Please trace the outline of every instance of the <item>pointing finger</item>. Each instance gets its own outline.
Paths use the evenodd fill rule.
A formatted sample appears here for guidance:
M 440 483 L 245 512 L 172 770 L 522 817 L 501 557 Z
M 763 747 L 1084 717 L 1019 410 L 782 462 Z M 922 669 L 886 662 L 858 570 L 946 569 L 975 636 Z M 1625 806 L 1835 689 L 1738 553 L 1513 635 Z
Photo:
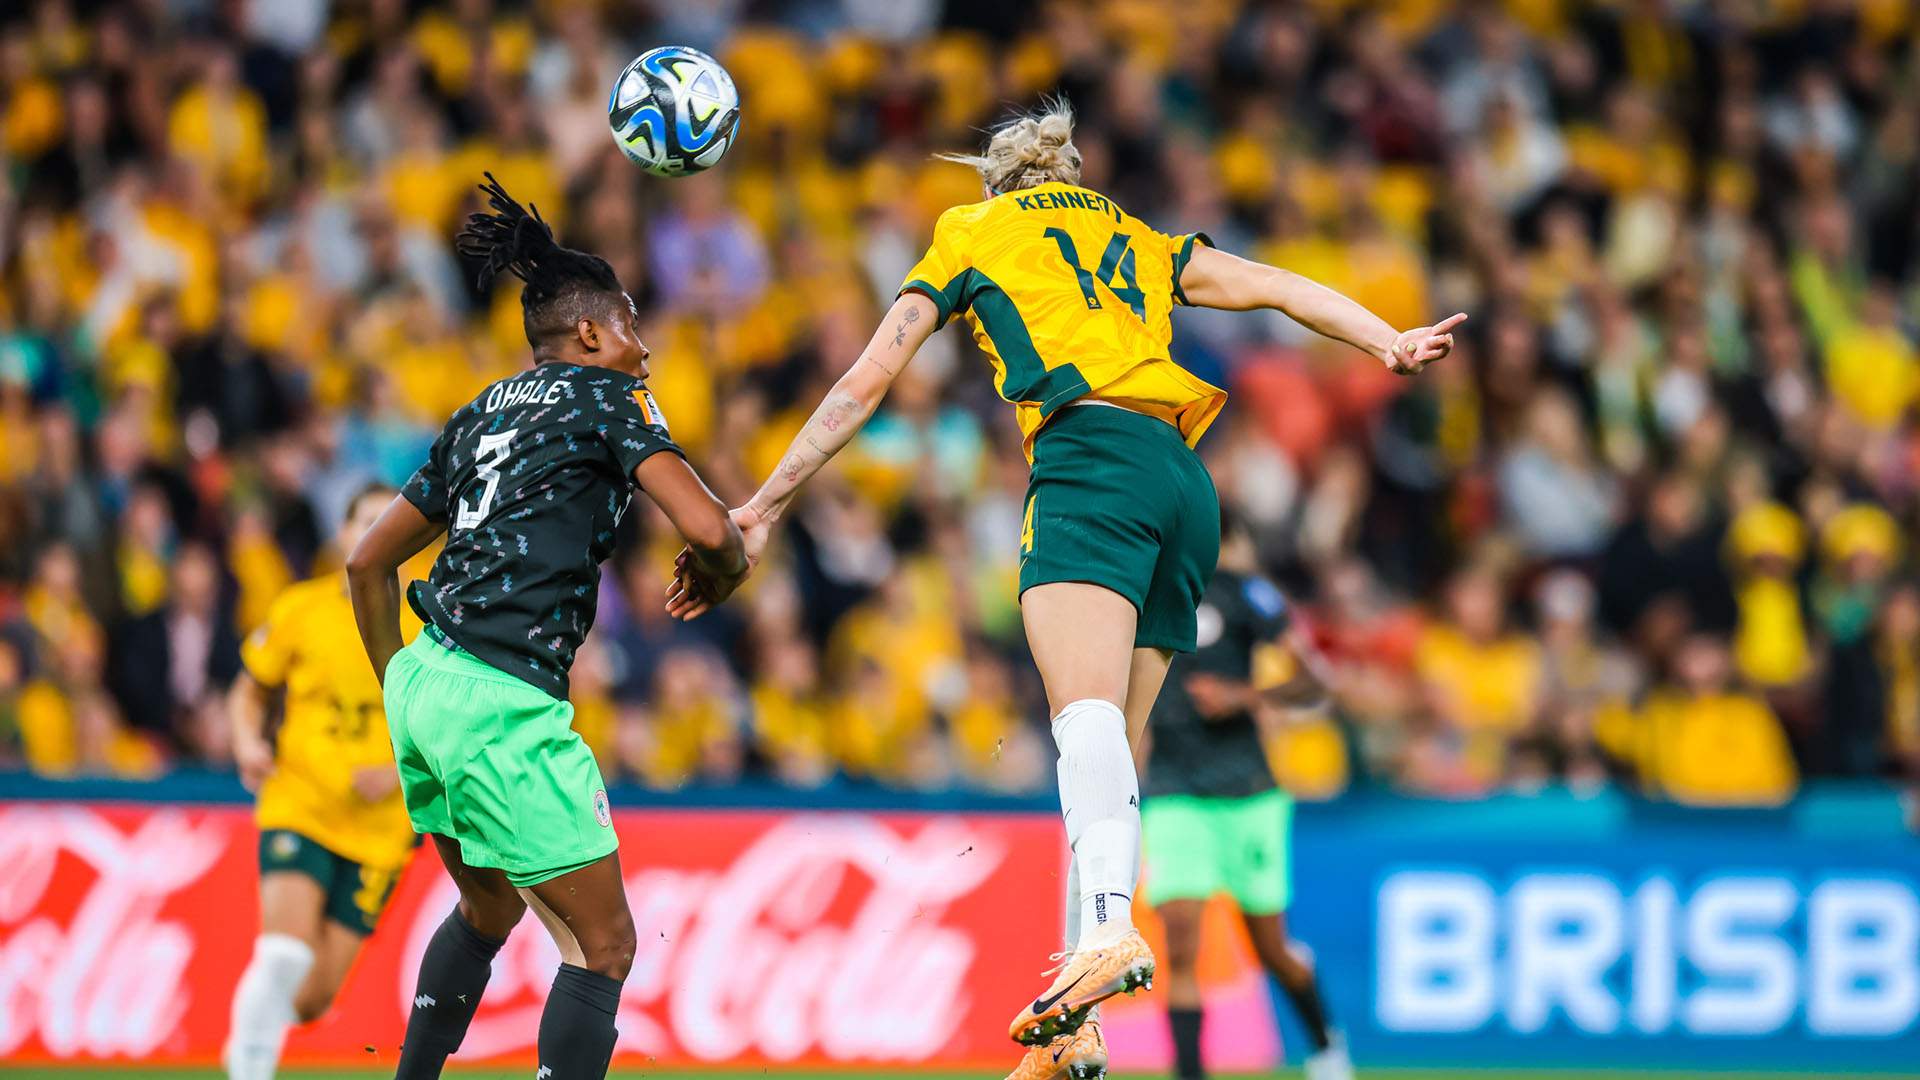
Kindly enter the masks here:
M 1458 312 L 1432 327 L 1432 332 L 1437 335 L 1446 333 L 1469 317 L 1466 312 Z

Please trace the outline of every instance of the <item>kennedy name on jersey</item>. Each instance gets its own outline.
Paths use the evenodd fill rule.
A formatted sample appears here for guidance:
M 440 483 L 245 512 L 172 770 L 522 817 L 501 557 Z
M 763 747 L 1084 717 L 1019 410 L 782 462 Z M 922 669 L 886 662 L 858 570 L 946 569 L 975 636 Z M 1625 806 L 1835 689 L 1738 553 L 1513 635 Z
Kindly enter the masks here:
M 1068 190 L 1053 192 L 1040 192 L 1029 195 L 1015 195 L 1012 200 L 1021 210 L 1058 209 L 1083 209 L 1109 215 L 1117 222 L 1123 220 L 1123 213 L 1107 197 L 1091 191 Z
M 571 384 L 565 380 L 536 379 L 529 382 L 502 381 L 493 385 L 486 394 L 483 409 L 487 412 L 494 412 L 504 408 L 537 402 L 548 405 L 556 404 L 565 397 L 571 397 Z

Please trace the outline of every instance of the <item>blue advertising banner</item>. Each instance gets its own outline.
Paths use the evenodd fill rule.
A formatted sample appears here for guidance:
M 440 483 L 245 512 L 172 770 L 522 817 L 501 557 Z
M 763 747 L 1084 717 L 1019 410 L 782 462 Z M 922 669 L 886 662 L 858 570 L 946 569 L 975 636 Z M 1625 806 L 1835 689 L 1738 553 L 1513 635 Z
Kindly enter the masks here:
M 1334 1012 L 1346 1026 L 1356 1060 L 1381 1064 L 1644 1066 L 1843 1070 L 1920 1068 L 1920 840 L 1902 827 L 1897 799 L 1880 788 L 1876 793 L 1812 795 L 1779 812 L 1680 810 L 1611 796 L 1583 799 L 1557 793 L 1457 805 L 1363 796 L 1299 810 L 1292 927 L 1315 951 Z

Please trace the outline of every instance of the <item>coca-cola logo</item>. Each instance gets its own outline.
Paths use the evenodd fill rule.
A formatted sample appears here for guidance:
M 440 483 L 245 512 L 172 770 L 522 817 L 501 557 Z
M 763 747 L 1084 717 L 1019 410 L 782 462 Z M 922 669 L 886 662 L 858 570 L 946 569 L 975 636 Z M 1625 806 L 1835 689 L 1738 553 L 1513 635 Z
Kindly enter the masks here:
M 227 850 L 231 832 L 218 821 L 169 810 L 145 815 L 126 832 L 98 812 L 78 807 L 0 807 L 0 956 L 0 1056 L 11 1055 L 35 1035 L 55 1057 L 146 1057 L 174 1035 L 191 1001 L 186 975 L 195 940 L 189 926 L 160 912 L 169 899 L 205 876 Z M 76 902 L 54 904 L 49 896 L 59 874 L 81 874 Z
M 936 1055 L 956 1037 L 973 1003 L 966 990 L 976 959 L 977 935 L 945 921 L 952 906 L 980 890 L 1007 855 L 996 836 L 957 818 L 934 818 L 899 827 L 859 814 L 793 816 L 768 826 L 727 864 L 710 870 L 646 867 L 643 840 L 623 850 L 629 899 L 638 932 L 638 946 L 619 1015 L 620 1052 L 718 1061 L 753 1055 L 784 1062 L 812 1054 L 842 1061 L 921 1060 Z M 526 920 L 505 946 L 463 1047 L 463 1057 L 487 1057 L 531 1048 L 559 954 L 534 920 Z M 392 999 L 402 1014 L 411 1004 L 419 955 L 457 896 L 452 883 L 442 880 L 418 911 L 409 932 Z

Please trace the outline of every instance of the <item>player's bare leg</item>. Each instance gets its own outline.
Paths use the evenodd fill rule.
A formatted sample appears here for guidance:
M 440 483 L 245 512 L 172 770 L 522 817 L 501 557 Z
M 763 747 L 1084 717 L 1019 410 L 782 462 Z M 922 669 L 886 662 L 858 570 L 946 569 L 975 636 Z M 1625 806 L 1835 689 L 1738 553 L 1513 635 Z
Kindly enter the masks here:
M 1063 817 L 1080 885 L 1080 935 L 1057 969 L 1051 985 L 1018 1013 L 1009 1034 L 1026 1045 L 1045 1046 L 1061 1035 L 1075 1033 L 1100 1000 L 1151 984 L 1153 955 L 1132 925 L 1130 907 L 1139 868 L 1138 780 L 1128 740 L 1127 706 L 1137 614 L 1130 600 L 1109 589 L 1085 583 L 1059 582 L 1029 587 L 1020 599 L 1029 646 L 1047 691 L 1054 737 L 1060 752 L 1058 771 Z
M 318 1020 L 327 1013 L 345 981 L 366 939 L 364 935 L 337 922 L 329 920 L 321 924 L 315 951 L 315 962 L 304 983 L 300 986 L 293 1003 L 297 1022 L 304 1024 Z
M 1169 650 L 1154 648 L 1135 648 L 1132 652 L 1125 710 L 1128 738 L 1135 757 L 1137 771 L 1143 771 L 1148 740 L 1147 725 L 1152 708 L 1168 675 L 1173 655 Z
M 1203 1012 L 1197 969 L 1205 904 L 1199 900 L 1173 900 L 1157 907 L 1165 933 L 1164 964 L 1166 1004 L 1175 1054 L 1175 1075 L 1178 1080 L 1198 1080 L 1205 1075 L 1200 1050 L 1200 1036 Z
M 526 910 L 525 902 L 499 869 L 468 867 L 455 840 L 434 834 L 432 838 L 444 866 L 460 891 L 458 904 L 436 931 L 423 954 L 419 978 L 396 1073 L 396 1080 L 432 1080 L 440 1075 L 447 1057 L 459 1049 L 490 975 L 492 960 Z
M 543 1012 L 538 1038 L 539 1075 L 566 1078 L 605 1077 L 617 1036 L 615 1021 L 622 985 L 632 965 L 637 940 L 616 852 L 545 882 L 520 890 L 561 949 L 562 962 Z
M 1319 988 L 1310 950 L 1289 938 L 1283 913 L 1264 915 L 1245 915 L 1243 920 L 1256 954 L 1265 968 L 1278 980 L 1308 1032 L 1316 1050 L 1305 1061 L 1306 1080 L 1351 1080 L 1353 1071 L 1341 1033 L 1330 1024 Z
M 235 989 L 227 1044 L 222 1053 L 229 1080 L 271 1080 L 288 1030 L 298 1019 L 294 1001 L 315 966 L 315 949 L 324 919 L 325 893 L 319 883 L 304 873 L 282 870 L 261 876 L 261 929 L 247 967 Z

